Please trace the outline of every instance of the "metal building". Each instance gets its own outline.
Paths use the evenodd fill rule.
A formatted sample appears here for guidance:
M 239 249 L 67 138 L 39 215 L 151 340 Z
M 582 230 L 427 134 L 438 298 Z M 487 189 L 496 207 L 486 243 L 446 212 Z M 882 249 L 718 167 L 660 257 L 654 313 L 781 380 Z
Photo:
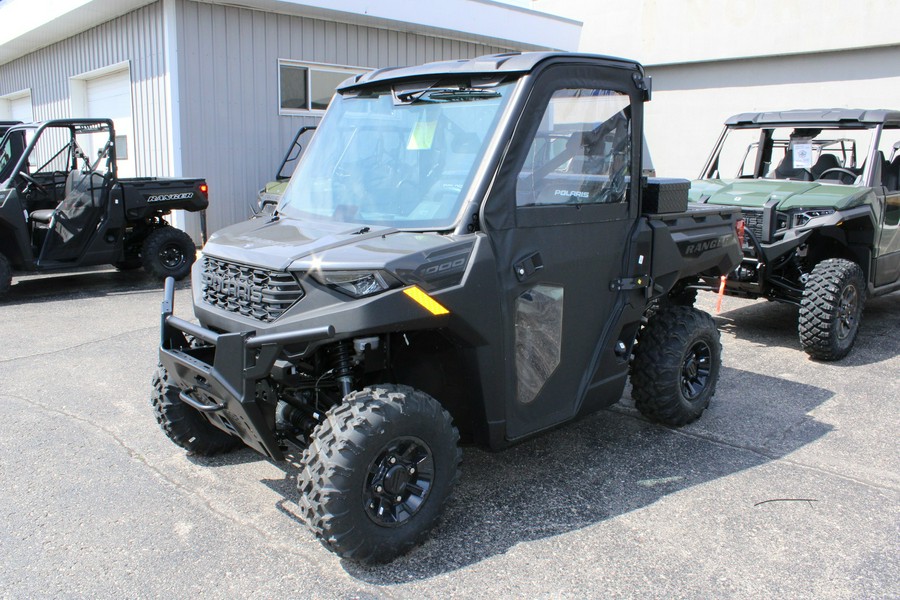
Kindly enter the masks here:
M 624 56 L 640 61 L 653 80 L 653 99 L 645 111 L 645 131 L 655 167 L 660 176 L 697 178 L 727 117 L 737 113 L 826 108 L 899 109 L 900 101 L 900 3 L 895 0 L 756 0 L 749 2 L 726 2 L 711 0 L 532 0 L 531 5 L 541 10 L 574 16 L 584 23 L 579 51 Z M 609 24 L 626 22 L 628 26 L 613 27 Z
M 581 23 L 489 0 L 447 0 L 431 3 L 390 0 L 369 3 L 359 0 L 242 0 L 226 1 L 160 0 L 0 0 L 0 118 L 26 121 L 79 116 L 114 118 L 121 176 L 204 176 L 210 184 L 209 232 L 248 217 L 258 189 L 271 178 L 297 128 L 318 122 L 336 84 L 352 74 L 373 68 L 461 58 L 514 50 L 577 48 Z M 199 238 L 199 223 L 195 215 L 174 215 L 174 223 Z

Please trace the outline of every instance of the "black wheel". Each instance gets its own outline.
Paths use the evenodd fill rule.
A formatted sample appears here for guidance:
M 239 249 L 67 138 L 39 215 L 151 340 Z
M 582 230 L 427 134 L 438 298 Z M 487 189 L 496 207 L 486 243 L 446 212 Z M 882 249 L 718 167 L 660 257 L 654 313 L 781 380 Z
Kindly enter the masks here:
M 641 334 L 635 350 L 631 368 L 632 396 L 639 411 L 648 419 L 673 426 L 685 425 L 699 418 L 708 405 L 714 393 L 721 365 L 721 347 L 718 330 L 711 316 L 692 307 L 670 306 L 662 309 L 651 317 Z
M 866 282 L 861 268 L 854 262 L 842 259 L 829 259 L 816 264 L 806 283 L 799 313 L 798 330 L 802 348 L 813 358 L 829 361 L 838 360 L 846 356 L 852 348 L 857 335 L 866 297 Z
M 0 298 L 10 290 L 12 279 L 12 275 L 11 266 L 6 256 L 0 253 Z
M 431 396 L 407 386 L 380 385 L 349 394 L 342 403 L 331 409 L 311 435 L 310 442 L 301 459 L 303 468 L 298 478 L 299 502 L 302 517 L 324 546 L 342 557 L 364 563 L 387 562 L 409 551 L 425 537 L 437 521 L 457 479 L 461 453 L 457 444 L 459 436 L 449 414 Z
M 166 371 L 161 365 L 152 378 L 153 391 L 151 397 L 151 403 L 158 423 L 170 440 L 193 454 L 209 456 L 233 450 L 244 445 L 239 438 L 232 436 L 209 423 L 203 416 L 180 399 L 178 389 L 169 385 Z
M 142 265 L 147 272 L 156 277 L 161 278 L 172 277 L 177 280 L 182 279 L 190 273 L 191 266 L 195 260 L 196 248 L 192 239 L 185 232 L 173 227 L 165 226 L 153 230 L 144 241 L 141 254 Z

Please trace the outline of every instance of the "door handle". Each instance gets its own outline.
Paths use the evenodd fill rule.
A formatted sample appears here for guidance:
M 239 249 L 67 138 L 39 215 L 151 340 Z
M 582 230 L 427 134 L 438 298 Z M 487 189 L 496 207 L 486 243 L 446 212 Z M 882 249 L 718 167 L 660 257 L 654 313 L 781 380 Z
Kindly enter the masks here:
M 514 264 L 514 273 L 517 279 L 521 282 L 527 279 L 537 272 L 543 269 L 543 261 L 539 252 L 534 252 Z

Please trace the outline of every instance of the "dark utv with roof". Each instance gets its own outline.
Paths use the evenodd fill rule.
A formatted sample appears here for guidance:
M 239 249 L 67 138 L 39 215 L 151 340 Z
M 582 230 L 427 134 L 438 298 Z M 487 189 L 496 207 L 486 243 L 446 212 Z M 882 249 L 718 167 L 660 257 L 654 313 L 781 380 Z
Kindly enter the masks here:
M 107 119 L 62 119 L 30 124 L 10 124 L 0 143 L 0 296 L 10 289 L 13 271 L 52 271 L 93 265 L 112 264 L 122 270 L 142 267 L 154 276 L 182 278 L 189 273 L 197 250 L 187 233 L 168 225 L 163 217 L 175 209 L 198 211 L 208 206 L 206 182 L 202 179 L 122 178 L 118 176 L 113 122 Z
M 740 207 L 746 227 L 743 263 L 728 276 L 726 291 L 731 295 L 775 300 L 799 305 L 799 334 L 802 347 L 813 357 L 825 360 L 842 359 L 851 349 L 856 338 L 865 298 L 900 290 L 900 111 L 832 109 L 739 114 L 729 119 L 700 179 L 692 183 L 691 199 L 698 202 Z M 715 287 L 719 283 L 707 277 L 707 283 Z
M 299 487 L 302 518 L 328 548 L 347 558 L 367 562 L 387 561 L 412 547 L 434 524 L 458 476 L 458 437 L 497 449 L 618 401 L 630 370 L 636 406 L 649 418 L 677 426 L 698 418 L 710 401 L 720 369 L 720 338 L 710 315 L 665 300 L 670 290 L 695 276 L 727 274 L 740 260 L 735 209 L 687 205 L 688 181 L 645 181 L 640 177 L 643 107 L 650 85 L 638 63 L 606 57 L 541 53 L 488 56 L 472 60 L 375 71 L 342 84 L 274 214 L 219 231 L 207 243 L 193 273 L 194 324 L 172 315 L 173 285 L 166 286 L 159 362 L 152 401 L 160 425 L 174 442 L 197 454 L 212 454 L 245 444 L 275 460 L 283 459 L 291 444 L 302 449 Z M 661 305 L 647 321 L 643 319 L 650 304 Z

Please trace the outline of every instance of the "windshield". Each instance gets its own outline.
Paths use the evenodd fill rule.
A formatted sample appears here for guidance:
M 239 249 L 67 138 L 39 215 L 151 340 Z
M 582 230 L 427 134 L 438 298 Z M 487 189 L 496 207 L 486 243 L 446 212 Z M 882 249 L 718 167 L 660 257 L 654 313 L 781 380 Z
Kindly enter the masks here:
M 477 167 L 515 83 L 494 83 L 475 88 L 459 81 L 451 85 L 441 82 L 422 85 L 403 91 L 383 90 L 356 95 L 336 95 L 306 152 L 302 156 L 279 207 L 279 212 L 298 218 L 377 225 L 414 229 L 444 229 L 454 225 Z
M 818 127 L 729 128 L 716 154 L 710 162 L 705 177 L 728 179 L 737 178 L 753 179 L 758 178 L 810 181 L 822 179 L 850 183 L 854 175 L 858 177 L 862 175 L 871 147 L 875 127 L 854 129 Z M 885 159 L 883 154 L 879 157 L 879 163 Z

